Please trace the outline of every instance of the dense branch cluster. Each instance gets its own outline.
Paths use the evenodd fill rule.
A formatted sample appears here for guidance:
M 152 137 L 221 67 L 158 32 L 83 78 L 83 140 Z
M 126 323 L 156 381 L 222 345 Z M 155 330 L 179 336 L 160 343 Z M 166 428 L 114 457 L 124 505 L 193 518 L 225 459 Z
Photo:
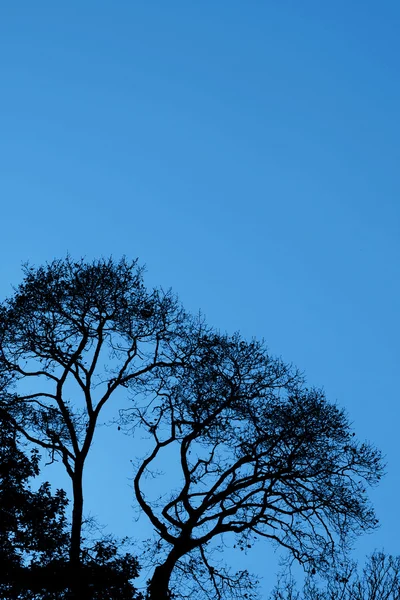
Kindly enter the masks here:
M 0 316 L 0 369 L 9 384 L 30 380 L 29 388 L 34 387 L 38 391 L 26 393 L 28 385 L 8 388 L 9 402 L 7 407 L 28 439 L 49 450 L 60 454 L 69 474 L 73 475 L 76 458 L 87 454 L 100 411 L 118 387 L 125 387 L 157 366 L 173 363 L 176 357 L 175 350 L 169 342 L 179 331 L 179 327 L 185 320 L 184 314 L 171 294 L 163 294 L 156 290 L 150 293 L 145 290 L 142 279 L 142 270 L 124 260 L 115 265 L 113 261 L 98 261 L 93 264 L 75 263 L 68 259 L 35 269 L 26 267 L 24 283 L 20 285 L 14 296 L 2 306 Z M 73 403 L 68 400 L 72 393 L 74 398 Z

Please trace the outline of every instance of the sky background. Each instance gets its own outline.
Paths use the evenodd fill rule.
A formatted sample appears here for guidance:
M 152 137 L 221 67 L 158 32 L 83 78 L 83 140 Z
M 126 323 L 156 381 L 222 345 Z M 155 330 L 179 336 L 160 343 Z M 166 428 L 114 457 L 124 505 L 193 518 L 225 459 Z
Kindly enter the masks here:
M 399 439 L 400 408 L 398 375 L 400 328 L 399 315 L 400 201 L 399 148 L 400 118 L 399 37 L 400 5 L 397 1 L 223 0 L 141 0 L 48 2 L 24 0 L 0 3 L 0 171 L 1 232 L 0 296 L 8 296 L 21 277 L 21 263 L 28 260 L 37 265 L 70 252 L 73 257 L 128 256 L 147 264 L 149 286 L 172 287 L 189 311 L 202 310 L 211 324 L 222 330 L 266 339 L 271 352 L 303 369 L 311 385 L 324 387 L 328 397 L 346 408 L 360 438 L 374 442 L 387 457 L 387 477 L 372 495 L 382 527 L 356 544 L 359 557 L 378 547 L 399 555 L 400 523 L 398 512 L 400 458 Z M 92 467 L 86 481 L 86 508 L 118 535 L 146 536 L 145 522 L 134 523 L 130 488 L 132 441 L 102 427 L 91 460 Z M 248 560 L 253 570 L 264 576 L 264 594 L 274 585 L 277 560 L 263 545 Z M 227 552 L 227 559 L 237 565 L 237 558 Z

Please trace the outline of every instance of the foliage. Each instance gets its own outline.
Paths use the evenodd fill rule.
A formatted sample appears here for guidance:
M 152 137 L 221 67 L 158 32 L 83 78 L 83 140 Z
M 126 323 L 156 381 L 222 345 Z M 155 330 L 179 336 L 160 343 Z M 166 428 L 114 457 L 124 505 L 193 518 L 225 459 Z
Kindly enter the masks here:
M 67 503 L 65 492 L 59 490 L 52 496 L 49 483 L 43 483 L 36 492 L 30 490 L 29 480 L 39 474 L 39 458 L 37 450 L 33 450 L 29 455 L 24 453 L 18 442 L 18 436 L 16 430 L 4 416 L 4 413 L 0 413 L 0 589 L 2 597 L 7 598 L 18 597 L 16 590 L 29 578 L 33 565 L 46 566 L 52 560 L 61 558 L 68 539 L 65 529 L 66 522 L 65 511 Z

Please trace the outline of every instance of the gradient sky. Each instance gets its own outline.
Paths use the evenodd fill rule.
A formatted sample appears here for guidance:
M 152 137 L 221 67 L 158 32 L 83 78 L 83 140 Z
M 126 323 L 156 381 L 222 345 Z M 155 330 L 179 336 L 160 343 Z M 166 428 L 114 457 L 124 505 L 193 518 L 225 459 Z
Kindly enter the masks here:
M 20 265 L 28 259 L 36 265 L 64 255 L 93 257 L 125 254 L 148 265 L 148 284 L 173 288 L 190 311 L 202 310 L 210 323 L 225 331 L 266 338 L 271 351 L 304 370 L 311 385 L 324 387 L 328 397 L 346 408 L 360 438 L 372 441 L 387 455 L 387 477 L 372 495 L 381 521 L 380 531 L 357 542 L 360 557 L 378 547 L 399 555 L 400 521 L 397 511 L 400 492 L 399 316 L 400 200 L 399 150 L 400 122 L 399 33 L 400 5 L 397 1 L 225 0 L 180 1 L 174 0 L 72 0 L 65 2 L 23 0 L 0 3 L 0 170 L 1 234 L 0 295 L 8 296 L 21 277 Z M 92 469 L 86 480 L 87 509 L 115 532 L 141 538 L 146 530 L 144 521 L 134 522 L 130 487 L 132 442 L 103 427 L 91 459 Z M 247 561 L 264 577 L 264 592 L 273 586 L 278 559 L 259 548 Z

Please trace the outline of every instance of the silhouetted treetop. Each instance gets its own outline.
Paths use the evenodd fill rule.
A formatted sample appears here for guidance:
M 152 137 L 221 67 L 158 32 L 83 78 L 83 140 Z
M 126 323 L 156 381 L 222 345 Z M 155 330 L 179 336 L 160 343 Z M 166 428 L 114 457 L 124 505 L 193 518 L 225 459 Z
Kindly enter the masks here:
M 231 336 L 208 333 L 198 339 L 197 353 L 187 364 L 174 367 L 172 376 L 166 371 L 154 370 L 151 390 L 147 381 L 145 400 L 122 414 L 127 426 L 145 428 L 153 441 L 152 450 L 138 466 L 135 482 L 135 492 L 140 506 L 152 523 L 158 536 L 166 543 L 164 560 L 156 571 L 150 587 L 150 598 L 166 598 L 166 584 L 177 571 L 188 573 L 187 556 L 196 556 L 198 566 L 190 572 L 196 581 L 196 592 L 218 598 L 223 586 L 230 596 L 239 597 L 244 591 L 237 585 L 227 586 L 227 580 L 210 561 L 206 553 L 211 541 L 224 534 L 235 534 L 237 548 L 250 548 L 256 539 L 266 538 L 287 549 L 300 562 L 326 567 L 340 548 L 345 551 L 353 536 L 376 527 L 377 521 L 366 494 L 366 486 L 376 484 L 382 475 L 381 454 L 369 444 L 357 442 L 344 412 L 328 401 L 322 391 L 305 387 L 302 376 L 294 369 L 269 354 L 262 342 L 247 342 L 238 335 Z M 180 483 L 167 499 L 152 499 L 146 490 L 146 475 L 153 471 L 161 457 L 175 448 L 179 457 Z M 211 587 L 201 582 L 198 574 L 202 562 Z M 244 580 L 237 574 L 235 581 Z

